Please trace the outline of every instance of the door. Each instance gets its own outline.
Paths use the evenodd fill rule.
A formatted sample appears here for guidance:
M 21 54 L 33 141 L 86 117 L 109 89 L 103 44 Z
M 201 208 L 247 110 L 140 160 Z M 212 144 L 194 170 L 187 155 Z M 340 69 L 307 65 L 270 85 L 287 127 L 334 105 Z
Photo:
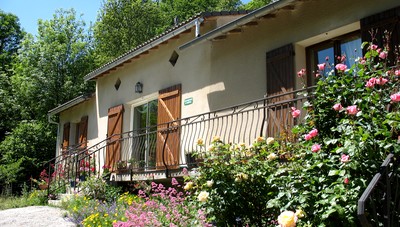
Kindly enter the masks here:
M 121 156 L 121 140 L 120 142 L 122 130 L 123 116 L 124 109 L 123 105 L 119 105 L 108 109 L 108 123 L 107 136 L 108 138 L 106 150 L 106 165 L 111 167 L 111 170 L 117 169 L 115 165 L 120 158 Z
M 65 155 L 68 150 L 69 144 L 70 128 L 70 123 L 68 122 L 69 123 L 65 123 L 63 127 L 63 137 L 62 150 L 62 154 Z
M 88 116 L 83 116 L 85 117 L 82 117 L 80 122 L 79 125 L 79 136 L 78 140 L 79 148 L 82 149 L 86 149 L 87 145 L 87 139 L 88 121 Z
M 157 139 L 156 160 L 156 164 L 158 169 L 162 169 L 166 164 L 169 169 L 174 168 L 178 168 L 179 160 L 180 136 L 180 131 L 178 119 L 180 119 L 181 113 L 181 85 L 179 84 L 159 91 L 158 104 L 158 118 Z
M 293 99 L 293 94 L 281 95 L 294 90 L 294 54 L 293 45 L 290 44 L 271 51 L 267 53 L 266 59 L 267 73 L 267 97 L 274 97 L 266 104 L 272 104 L 271 107 L 267 109 L 267 119 L 266 136 L 277 137 L 284 130 L 290 129 L 294 125 L 293 119 L 290 114 L 290 106 L 287 104 L 280 104 L 272 105 L 275 103 L 280 101 Z

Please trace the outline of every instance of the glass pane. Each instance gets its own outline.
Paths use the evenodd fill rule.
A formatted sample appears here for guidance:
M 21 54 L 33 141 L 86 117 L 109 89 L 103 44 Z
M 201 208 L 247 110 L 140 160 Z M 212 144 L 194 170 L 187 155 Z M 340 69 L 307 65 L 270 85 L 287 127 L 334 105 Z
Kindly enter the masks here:
M 346 56 L 346 60 L 345 63 L 349 69 L 353 64 L 358 57 L 362 57 L 361 43 L 361 39 L 357 37 L 352 38 L 341 43 L 341 54 Z
M 152 126 L 157 125 L 158 106 L 158 100 L 154 100 L 148 103 L 149 109 L 149 122 L 148 126 Z
M 325 63 L 331 65 L 334 63 L 334 51 L 333 47 L 327 47 L 329 48 L 322 49 L 317 52 L 317 64 L 320 64 Z M 330 71 L 329 67 L 327 67 L 325 71 L 326 72 Z M 313 67 L 317 67 L 316 65 Z

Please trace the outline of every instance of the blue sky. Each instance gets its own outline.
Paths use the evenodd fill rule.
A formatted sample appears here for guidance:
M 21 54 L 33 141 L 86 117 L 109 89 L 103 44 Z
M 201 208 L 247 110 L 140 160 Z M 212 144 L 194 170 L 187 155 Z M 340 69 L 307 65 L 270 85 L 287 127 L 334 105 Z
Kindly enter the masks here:
M 83 14 L 82 19 L 88 24 L 96 21 L 97 13 L 101 6 L 102 0 L 0 0 L 0 9 L 8 13 L 15 14 L 19 18 L 22 28 L 27 32 L 33 34 L 37 34 L 37 23 L 38 19 L 48 20 L 52 18 L 56 10 L 61 8 L 66 9 L 74 8 L 78 15 Z M 248 2 L 251 0 L 242 0 L 243 4 Z

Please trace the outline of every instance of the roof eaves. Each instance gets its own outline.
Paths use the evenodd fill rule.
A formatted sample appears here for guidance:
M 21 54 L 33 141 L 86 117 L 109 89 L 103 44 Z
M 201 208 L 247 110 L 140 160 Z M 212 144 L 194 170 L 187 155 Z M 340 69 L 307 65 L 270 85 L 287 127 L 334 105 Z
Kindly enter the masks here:
M 228 32 L 236 28 L 243 26 L 248 23 L 252 21 L 262 17 L 274 11 L 282 8 L 296 1 L 297 0 L 277 0 L 272 3 L 260 8 L 245 15 L 222 26 L 194 39 L 191 41 L 180 46 L 178 50 L 183 50 L 189 47 L 206 40 L 210 40 Z
M 57 114 L 74 106 L 84 102 L 92 98 L 95 94 L 93 93 L 89 94 L 85 94 L 77 97 L 71 100 L 67 101 L 67 102 L 56 107 L 51 110 L 48 111 L 48 116 L 51 116 Z
M 202 19 L 202 13 L 200 13 L 171 28 L 159 35 L 155 37 L 140 45 L 126 53 L 106 64 L 86 75 L 84 78 L 85 81 L 91 80 L 113 68 L 123 63 L 144 52 L 149 50 L 154 47 L 187 30 L 192 28 L 195 24 L 197 20 Z

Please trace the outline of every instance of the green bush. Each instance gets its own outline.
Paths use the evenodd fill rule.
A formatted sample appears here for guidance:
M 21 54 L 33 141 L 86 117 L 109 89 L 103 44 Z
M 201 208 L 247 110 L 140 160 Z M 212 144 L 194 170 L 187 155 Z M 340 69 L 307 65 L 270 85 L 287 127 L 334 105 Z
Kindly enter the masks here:
M 400 94 L 400 73 L 398 61 L 394 67 L 388 67 L 387 49 L 379 49 L 376 45 L 364 43 L 367 54 L 362 58 L 356 59 L 354 65 L 349 69 L 343 64 L 331 65 L 327 62 L 320 65 L 319 80 L 312 100 L 303 104 L 307 114 L 302 124 L 293 128 L 292 134 L 277 138 L 272 142 L 272 138 L 258 138 L 251 147 L 227 144 L 216 138 L 206 152 L 198 152 L 205 161 L 198 169 L 198 174 L 188 179 L 185 188 L 193 191 L 193 199 L 199 200 L 199 205 L 206 208 L 209 219 L 222 226 L 229 225 L 248 224 L 252 226 L 276 226 L 280 220 L 291 226 L 297 218 L 297 226 L 357 226 L 356 205 L 358 199 L 375 173 L 379 171 L 379 167 L 389 153 L 399 154 L 400 146 L 397 140 L 400 134 L 400 114 L 399 110 Z

